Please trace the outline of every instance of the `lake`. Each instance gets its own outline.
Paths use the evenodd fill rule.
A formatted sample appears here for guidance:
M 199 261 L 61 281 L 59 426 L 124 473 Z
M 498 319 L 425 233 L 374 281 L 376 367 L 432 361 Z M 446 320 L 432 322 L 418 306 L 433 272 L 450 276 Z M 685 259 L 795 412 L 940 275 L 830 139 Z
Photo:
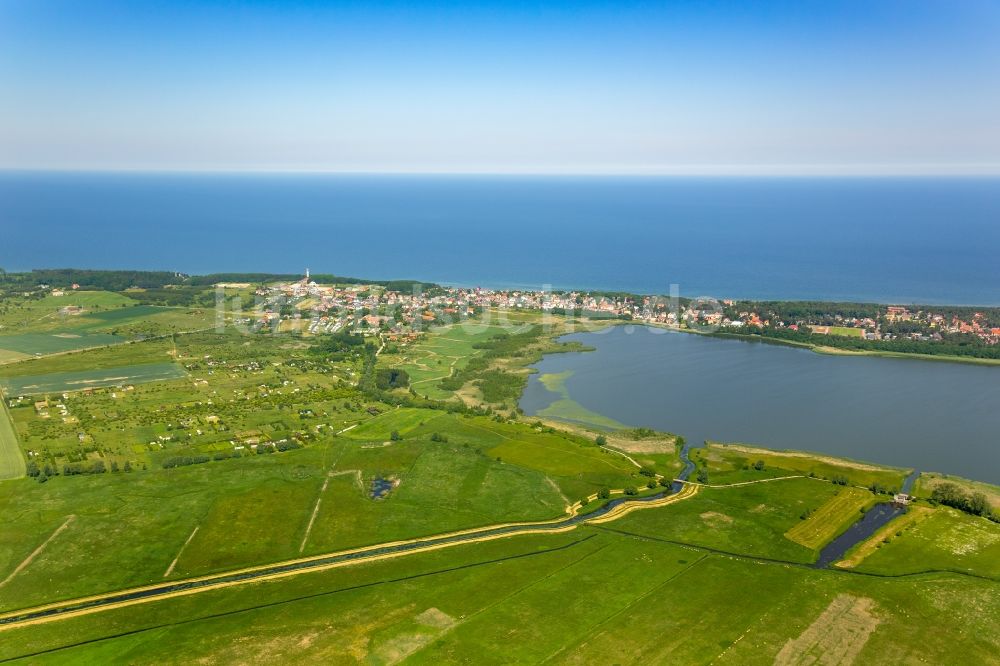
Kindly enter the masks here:
M 755 444 L 769 448 L 806 450 L 889 465 L 950 474 L 1000 484 L 1000 368 L 904 359 L 823 355 L 808 350 L 757 342 L 715 338 L 638 326 L 616 326 L 599 333 L 574 334 L 564 337 L 594 347 L 597 351 L 549 355 L 535 366 L 540 373 L 531 377 L 519 405 L 530 415 L 558 412 L 584 421 L 591 412 L 631 426 L 644 426 L 681 434 L 694 444 L 707 440 Z
M 675 283 L 683 296 L 872 301 L 899 303 L 1000 304 L 1000 178 L 782 178 L 414 176 L 38 173 L 0 172 L 0 266 L 10 271 L 54 267 L 151 269 L 199 273 L 241 271 L 298 273 L 305 271 L 378 279 L 411 278 L 465 286 L 598 289 L 663 294 Z

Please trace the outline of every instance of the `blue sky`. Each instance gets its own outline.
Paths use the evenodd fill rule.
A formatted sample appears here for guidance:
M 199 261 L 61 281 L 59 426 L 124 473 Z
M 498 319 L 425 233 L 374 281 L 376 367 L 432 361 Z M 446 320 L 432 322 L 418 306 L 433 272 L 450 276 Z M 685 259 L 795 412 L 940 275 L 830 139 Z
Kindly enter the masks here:
M 187 2 L 1 0 L 0 5 L 0 168 L 227 170 L 308 170 L 398 172 L 808 173 L 1000 173 L 1000 3 L 993 0 L 906 1 L 453 3 Z

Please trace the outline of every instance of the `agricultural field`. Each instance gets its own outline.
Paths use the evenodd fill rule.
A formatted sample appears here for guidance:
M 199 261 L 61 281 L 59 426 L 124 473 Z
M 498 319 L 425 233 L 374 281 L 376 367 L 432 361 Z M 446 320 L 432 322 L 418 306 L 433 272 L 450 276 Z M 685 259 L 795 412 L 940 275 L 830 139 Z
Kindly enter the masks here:
M 799 663 L 822 654 L 839 657 L 841 662 L 872 663 L 892 654 L 892 661 L 991 663 L 995 649 L 992 623 L 1000 611 L 999 584 L 956 575 L 895 580 L 720 555 L 704 549 L 584 527 L 569 533 L 515 537 L 318 572 L 241 587 L 229 588 L 4 631 L 0 658 L 31 654 L 31 662 L 212 662 L 435 663 L 655 663 L 670 660 L 701 663 Z
M 23 477 L 25 473 L 25 463 L 8 409 L 4 403 L 0 400 L 0 481 L 8 479 L 17 479 Z
M 143 305 L 123 294 L 93 291 L 75 291 L 59 296 L 48 295 L 42 298 L 8 298 L 0 302 L 0 363 L 14 362 L 29 357 L 59 353 L 117 344 L 127 341 L 186 331 L 207 329 L 214 325 L 216 314 L 212 309 Z
M 88 371 L 78 371 L 18 377 L 0 380 L 0 386 L 7 396 L 27 396 L 43 394 L 71 392 L 88 389 L 137 384 L 181 378 L 185 376 L 184 368 L 174 363 L 151 364 L 135 365 Z
M 21 445 L 39 466 L 49 465 L 57 470 L 67 464 L 138 467 L 163 464 L 172 459 L 196 456 L 237 455 L 252 453 L 258 446 L 299 445 L 367 417 L 357 393 L 346 380 L 358 365 L 331 366 L 312 354 L 307 346 L 290 338 L 259 337 L 251 347 L 246 337 L 233 332 L 225 334 L 200 333 L 28 361 L 0 367 L 0 379 Z
M 678 437 L 581 417 L 576 423 L 522 418 L 503 396 L 540 352 L 564 349 L 550 339 L 569 330 L 568 319 L 542 329 L 537 313 L 513 313 L 514 328 L 484 321 L 437 328 L 393 349 L 376 334 L 333 351 L 317 336 L 208 330 L 135 339 L 151 321 L 162 332 L 196 319 L 195 310 L 157 308 L 95 295 L 79 323 L 81 335 L 123 333 L 127 343 L 18 360 L 0 366 L 0 386 L 12 428 L 0 430 L 0 540 L 0 615 L 52 603 L 200 577 L 372 547 L 380 554 L 326 567 L 300 570 L 99 608 L 35 623 L 0 624 L 0 658 L 33 663 L 286 663 L 522 663 L 808 663 L 829 654 L 844 663 L 913 661 L 987 663 L 1000 647 L 994 620 L 1000 613 L 1000 525 L 920 501 L 848 567 L 814 570 L 817 552 L 878 498 L 867 486 L 899 487 L 907 471 L 793 452 L 715 445 L 695 450 L 695 461 L 709 480 L 658 502 L 637 503 L 620 513 L 597 514 L 608 496 L 659 494 L 682 467 Z M 526 522 L 534 533 L 492 534 L 395 554 L 384 545 Z M 405 369 L 410 382 L 377 389 L 379 370 Z M 538 523 L 568 520 L 582 510 L 588 521 L 539 533 Z M 544 381 L 558 393 L 560 377 Z
M 21 360 L 36 355 L 44 355 L 116 344 L 124 342 L 124 338 L 108 333 L 94 333 L 78 332 L 74 330 L 46 333 L 37 332 L 7 335 L 0 335 L 0 362 L 8 362 Z
M 875 498 L 870 492 L 852 487 L 845 487 L 816 510 L 800 516 L 801 522 L 787 531 L 785 537 L 808 548 L 817 549 L 830 541 L 858 519 L 859 513 L 867 509 L 875 503 Z

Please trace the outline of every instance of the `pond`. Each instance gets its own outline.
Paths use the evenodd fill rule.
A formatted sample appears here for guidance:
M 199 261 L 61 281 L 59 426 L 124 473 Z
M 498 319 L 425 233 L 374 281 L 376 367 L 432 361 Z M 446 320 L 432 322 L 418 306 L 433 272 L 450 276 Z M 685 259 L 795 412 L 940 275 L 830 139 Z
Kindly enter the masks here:
M 393 480 L 380 477 L 377 477 L 372 480 L 370 495 L 371 499 L 383 499 L 392 491 L 395 486 L 395 482 Z
M 598 333 L 573 334 L 565 338 L 593 347 L 596 351 L 552 354 L 537 364 L 519 404 L 526 413 L 603 426 L 645 426 L 680 434 L 696 445 L 706 440 L 747 443 L 771 448 L 804 450 L 901 467 L 952 474 L 1000 484 L 1000 367 L 905 359 L 817 354 L 809 350 L 759 342 L 709 337 L 642 326 L 617 326 Z

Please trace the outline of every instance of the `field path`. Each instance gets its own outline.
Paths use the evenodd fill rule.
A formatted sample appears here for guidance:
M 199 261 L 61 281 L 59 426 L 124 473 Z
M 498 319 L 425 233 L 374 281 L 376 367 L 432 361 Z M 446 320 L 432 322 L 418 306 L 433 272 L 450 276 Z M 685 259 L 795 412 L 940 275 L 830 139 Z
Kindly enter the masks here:
M 111 592 L 0 614 L 0 631 L 8 629 L 86 615 L 114 608 L 119 608 L 260 581 L 273 580 L 304 573 L 381 560 L 460 545 L 529 534 L 551 534 L 571 531 L 580 525 L 610 522 L 633 511 L 667 505 L 693 497 L 700 489 L 696 486 L 686 486 L 679 492 L 671 495 L 614 501 L 605 508 L 586 515 L 579 515 L 580 504 L 573 505 L 571 516 L 545 521 L 502 524 L 312 556 L 271 564 L 244 568 L 220 573 Z
M 184 550 L 192 540 L 201 526 L 196 526 L 185 542 L 182 545 L 180 549 L 163 576 L 165 578 L 169 576 L 173 571 L 180 557 Z
M 3 581 L 0 581 L 0 587 L 4 586 L 33 561 L 45 548 L 53 540 L 63 531 L 68 527 L 75 518 L 75 515 L 70 515 L 63 524 L 59 527 L 6 577 Z
M 318 493 L 316 501 L 300 545 L 299 553 L 303 552 L 312 529 L 321 504 L 322 497 L 328 486 L 330 478 L 334 474 L 331 472 L 324 481 L 324 482 Z

